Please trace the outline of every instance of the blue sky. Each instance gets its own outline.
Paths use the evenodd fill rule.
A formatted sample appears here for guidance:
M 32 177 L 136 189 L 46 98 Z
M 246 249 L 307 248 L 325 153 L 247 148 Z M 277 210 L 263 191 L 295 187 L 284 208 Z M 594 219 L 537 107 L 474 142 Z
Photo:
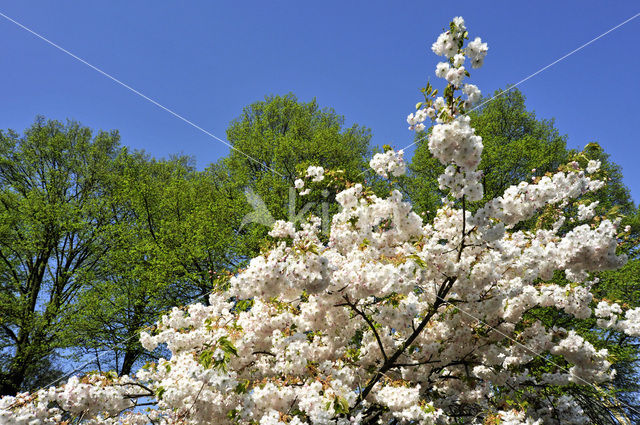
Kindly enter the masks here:
M 464 16 L 472 37 L 478 35 L 490 45 L 484 67 L 472 73 L 472 81 L 486 94 L 515 83 L 640 11 L 637 1 L 491 2 L 491 9 L 476 2 L 391 1 L 255 2 L 28 1 L 4 0 L 0 5 L 0 11 L 224 139 L 228 123 L 247 105 L 268 95 L 292 92 L 305 102 L 315 96 L 321 105 L 332 107 L 348 120 L 372 128 L 374 145 L 389 143 L 398 148 L 411 144 L 413 135 L 406 129 L 405 118 L 419 98 L 418 90 L 432 73 L 438 59 L 428 48 L 452 16 Z M 61 120 L 70 118 L 96 129 L 119 129 L 124 144 L 162 158 L 174 153 L 194 155 L 200 168 L 228 153 L 227 147 L 0 17 L 0 92 L 2 96 L 0 128 L 26 129 L 37 114 Z M 637 203 L 640 199 L 640 147 L 636 128 L 640 106 L 640 86 L 638 82 L 640 23 L 639 17 L 521 85 L 529 106 L 542 118 L 556 117 L 556 127 L 568 137 L 569 147 L 580 147 L 597 140 L 623 169 L 625 181 Z

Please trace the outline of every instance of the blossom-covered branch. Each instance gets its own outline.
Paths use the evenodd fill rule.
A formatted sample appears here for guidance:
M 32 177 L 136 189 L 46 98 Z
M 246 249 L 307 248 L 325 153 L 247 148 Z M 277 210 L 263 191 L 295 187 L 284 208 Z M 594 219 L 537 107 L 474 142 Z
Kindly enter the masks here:
M 429 150 L 447 168 L 438 182 L 449 195 L 431 222 L 423 222 L 396 189 L 381 197 L 363 184 L 350 184 L 335 197 L 342 210 L 334 216 L 328 241 L 320 235 L 320 219 L 310 216 L 301 224 L 278 221 L 270 233 L 270 247 L 229 280 L 229 290 L 211 293 L 208 306 L 197 304 L 173 309 L 159 321 L 153 331 L 141 333 L 141 342 L 148 351 L 164 344 L 172 355 L 138 371 L 135 376 L 118 378 L 96 375 L 74 378 L 62 386 L 0 399 L 0 424 L 62 424 L 72 420 L 92 424 L 258 424 L 265 425 L 406 423 L 411 424 L 483 423 L 488 424 L 584 424 L 590 421 L 569 388 L 590 388 L 613 379 L 612 356 L 581 336 L 575 329 L 546 324 L 531 312 L 546 307 L 578 319 L 596 317 L 601 327 L 640 336 L 640 313 L 603 300 L 593 311 L 591 290 L 593 272 L 620 267 L 626 259 L 617 253 L 618 220 L 594 218 L 595 206 L 578 207 L 578 217 L 569 217 L 572 205 L 604 184 L 593 176 L 599 164 L 571 164 L 552 174 L 508 188 L 503 195 L 471 210 L 468 205 L 483 198 L 479 165 L 483 146 L 464 111 L 480 97 L 478 88 L 463 81 L 470 76 L 464 63 L 479 69 L 489 48 L 479 37 L 470 42 L 464 20 L 456 17 L 433 45 L 433 51 L 447 59 L 436 66 L 436 74 L 447 81 L 442 97 L 430 84 L 422 90 L 425 99 L 407 119 L 411 130 L 425 131 L 427 117 L 435 124 L 428 136 Z M 382 178 L 400 177 L 406 170 L 402 153 L 389 149 L 373 157 L 370 165 Z M 332 173 L 313 165 L 294 184 L 305 195 L 330 180 Z M 542 220 L 534 230 L 522 230 L 518 225 L 551 209 L 558 218 L 553 224 Z M 581 224 L 568 231 L 561 229 L 565 219 L 577 218 Z M 561 274 L 568 281 L 564 286 L 550 280 Z M 144 411 L 138 407 L 149 400 L 155 404 Z

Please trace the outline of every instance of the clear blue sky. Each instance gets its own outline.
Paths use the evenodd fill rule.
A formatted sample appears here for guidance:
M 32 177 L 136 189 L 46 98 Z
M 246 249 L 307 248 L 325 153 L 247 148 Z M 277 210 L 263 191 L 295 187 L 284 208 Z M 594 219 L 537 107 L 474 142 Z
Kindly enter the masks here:
M 254 2 L 168 1 L 28 1 L 6 0 L 0 3 L 0 11 L 179 113 L 223 139 L 228 123 L 240 114 L 242 107 L 271 94 L 295 93 L 302 101 L 316 97 L 322 106 L 330 106 L 347 119 L 372 128 L 374 145 L 389 143 L 400 149 L 413 141 L 404 119 L 419 98 L 418 88 L 431 76 L 438 59 L 428 49 L 442 28 L 454 15 L 464 16 L 472 37 L 478 35 L 490 44 L 484 67 L 471 75 L 484 94 L 516 82 L 640 11 L 638 1 L 584 1 L 490 2 L 492 9 L 477 2 L 391 1 Z M 37 114 L 61 120 L 71 118 L 97 129 L 120 129 L 123 144 L 146 151 L 159 158 L 176 152 L 195 156 L 200 168 L 228 153 L 228 148 L 0 17 L 0 92 L 2 96 L 0 128 L 26 129 Z M 569 134 L 569 147 L 580 147 L 597 140 L 623 169 L 625 181 L 637 203 L 640 199 L 640 150 L 637 127 L 639 119 L 640 17 L 521 85 L 528 104 L 541 117 L 554 117 L 561 133 Z

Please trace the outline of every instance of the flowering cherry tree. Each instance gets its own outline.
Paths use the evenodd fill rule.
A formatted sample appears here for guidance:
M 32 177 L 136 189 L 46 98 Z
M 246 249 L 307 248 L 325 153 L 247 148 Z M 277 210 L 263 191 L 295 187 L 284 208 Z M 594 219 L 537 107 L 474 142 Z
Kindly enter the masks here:
M 172 354 L 128 377 L 96 373 L 70 379 L 66 384 L 0 399 L 0 424 L 61 424 L 75 421 L 92 424 L 373 424 L 449 424 L 453 423 L 516 424 L 584 424 L 590 421 L 567 388 L 590 387 L 607 397 L 602 389 L 614 374 L 610 353 L 593 345 L 573 329 L 546 326 L 528 313 L 539 307 L 550 308 L 581 319 L 596 316 L 598 326 L 640 336 L 640 311 L 602 301 L 596 305 L 590 292 L 594 272 L 618 268 L 626 259 L 616 254 L 618 238 L 625 236 L 615 219 L 595 218 L 595 205 L 582 205 L 577 216 L 568 217 L 583 195 L 601 187 L 597 162 L 574 162 L 551 174 L 508 188 L 503 195 L 470 212 L 467 203 L 482 199 L 481 171 L 477 169 L 483 146 L 464 112 L 481 98 L 477 87 L 463 82 L 469 75 L 464 63 L 480 68 L 488 49 L 479 37 L 470 42 L 463 18 L 457 17 L 431 48 L 446 59 L 436 66 L 436 74 L 448 82 L 441 96 L 430 84 L 422 90 L 425 99 L 407 119 L 411 130 L 424 131 L 427 118 L 435 122 L 427 140 L 431 151 L 447 168 L 438 183 L 450 193 L 432 222 L 424 223 L 397 190 L 382 198 L 362 184 L 349 185 L 335 197 L 342 208 L 334 217 L 327 242 L 320 235 L 320 219 L 310 216 L 301 226 L 278 220 L 270 233 L 272 245 L 229 281 L 227 287 L 211 293 L 208 305 L 196 304 L 171 310 L 153 329 L 141 333 L 141 342 L 148 351 L 164 345 Z M 401 150 L 375 154 L 370 165 L 383 178 L 394 178 L 406 170 Z M 330 184 L 331 174 L 313 166 L 296 183 L 296 189 L 307 192 Z M 521 230 L 520 224 L 536 216 L 540 220 L 533 230 Z M 570 230 L 561 230 L 566 217 L 581 223 Z M 549 282 L 561 272 L 567 278 L 567 286 Z

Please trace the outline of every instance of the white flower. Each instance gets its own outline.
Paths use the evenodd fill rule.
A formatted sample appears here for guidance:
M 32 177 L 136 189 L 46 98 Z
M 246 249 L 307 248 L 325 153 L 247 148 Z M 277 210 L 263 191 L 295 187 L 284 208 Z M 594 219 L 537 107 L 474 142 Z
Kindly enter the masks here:
M 447 81 L 456 87 L 460 86 L 462 81 L 465 76 L 465 68 L 462 66 L 458 68 L 450 68 L 447 72 L 445 77 Z
M 588 163 L 586 170 L 587 173 L 592 174 L 599 170 L 601 163 L 599 160 L 590 160 Z
M 379 175 L 387 179 L 389 174 L 398 177 L 404 174 L 406 170 L 406 166 L 403 157 L 403 151 L 388 150 L 386 153 L 376 153 L 370 162 L 370 167 Z
M 307 168 L 306 177 L 310 178 L 314 182 L 318 182 L 323 180 L 324 178 L 324 171 L 323 167 L 317 166 L 311 166 Z
M 437 40 L 433 43 L 432 48 L 433 52 L 440 56 L 452 57 L 456 54 L 458 49 L 456 40 L 453 35 L 448 32 L 445 32 L 440 35 Z
M 157 344 L 154 339 L 149 333 L 145 332 L 141 332 L 140 335 L 140 342 L 144 349 L 149 351 L 153 351 L 157 346 Z
M 441 78 L 445 78 L 445 77 L 450 69 L 450 64 L 447 62 L 441 62 L 437 64 L 435 73 L 437 77 Z
M 582 204 L 578 205 L 578 219 L 582 221 L 583 220 L 587 220 L 592 218 L 595 214 L 595 209 L 599 203 L 599 201 L 594 201 L 596 202 L 593 202 L 588 205 Z
M 465 58 L 464 54 L 460 53 L 458 54 L 456 54 L 453 59 L 453 64 L 455 67 L 459 67 L 460 66 L 464 63 L 465 59 Z
M 213 354 L 213 358 L 217 361 L 221 361 L 224 360 L 225 356 L 225 352 L 221 349 L 217 347 Z
M 297 189 L 301 189 L 304 185 L 304 181 L 301 179 L 296 179 L 294 183 L 295 188 Z
M 426 127 L 422 124 L 426 119 L 428 114 L 427 110 L 423 108 L 418 110 L 415 114 L 413 113 L 409 114 L 407 118 L 407 122 L 410 126 L 409 127 L 410 130 L 422 131 Z
M 480 38 L 481 37 L 476 37 L 472 42 L 468 43 L 465 53 L 471 60 L 473 68 L 480 68 L 483 64 L 484 59 L 487 53 L 488 49 L 487 43 L 483 43 Z
M 275 238 L 282 238 L 289 237 L 293 238 L 295 232 L 295 228 L 293 223 L 281 220 L 277 220 L 273 225 L 272 229 L 269 233 L 269 235 Z
M 476 86 L 472 84 L 465 84 L 462 89 L 462 91 L 467 97 L 470 104 L 474 104 L 478 102 L 479 101 L 481 97 L 481 93 L 477 86 Z
M 466 30 L 465 22 L 463 18 L 464 17 L 458 16 L 456 17 L 454 17 L 452 21 L 456 26 L 459 31 L 463 31 Z
M 500 411 L 499 415 L 501 419 L 500 424 L 503 425 L 542 425 L 542 419 L 535 420 L 531 418 L 527 418 L 524 412 L 520 412 L 515 410 L 509 411 Z
M 462 116 L 450 123 L 444 124 L 439 124 L 434 127 L 429 137 L 429 148 L 432 154 L 444 165 L 454 163 L 463 169 L 471 171 L 476 168 L 479 163 L 483 147 L 481 137 L 476 135 L 474 130 L 470 125 L 470 118 L 467 116 Z

